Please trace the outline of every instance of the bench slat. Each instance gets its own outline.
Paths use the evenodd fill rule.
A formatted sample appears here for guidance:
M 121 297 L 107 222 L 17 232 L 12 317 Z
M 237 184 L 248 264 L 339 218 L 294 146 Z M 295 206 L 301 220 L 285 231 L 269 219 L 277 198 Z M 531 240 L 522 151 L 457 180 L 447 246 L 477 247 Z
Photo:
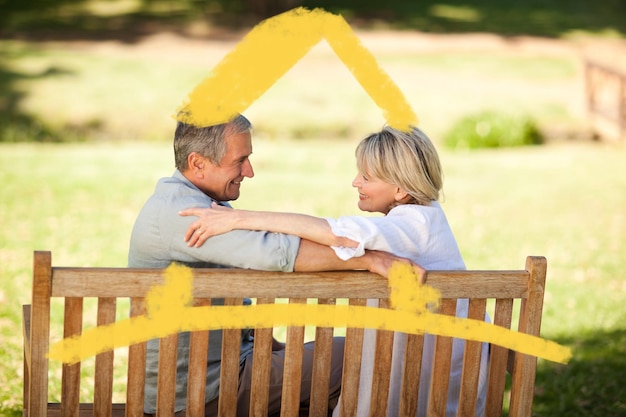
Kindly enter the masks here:
M 448 393 L 448 384 L 451 365 L 452 345 L 453 339 L 450 337 L 436 336 L 434 351 L 435 352 L 432 367 L 432 380 L 428 410 L 428 416 L 445 416 Z M 456 300 L 442 299 L 439 314 L 454 315 L 456 312 Z
M 347 328 L 346 331 L 342 381 L 342 392 L 340 402 L 340 416 L 351 416 L 356 415 L 361 365 L 362 352 L 364 329 L 360 328 Z M 365 306 L 367 300 L 357 298 L 349 301 L 350 306 Z
M 158 373 L 157 380 L 157 394 L 156 405 L 157 410 L 156 417 L 172 417 L 174 414 L 175 401 L 176 373 L 177 349 L 178 345 L 178 335 L 176 334 L 159 339 L 159 346 Z
M 129 346 L 127 382 L 127 417 L 143 417 L 144 386 L 145 384 L 145 366 L 147 346 L 145 342 Z M 130 303 L 130 317 L 137 317 L 145 314 L 146 310 L 143 302 L 143 298 L 131 298 Z
M 285 276 L 283 272 L 275 272 L 234 269 L 194 269 L 194 284 L 193 297 L 198 298 L 206 297 L 221 298 L 235 297 L 264 298 L 389 298 L 388 281 L 383 277 L 364 271 L 311 273 L 307 272 L 294 272 L 289 274 L 289 285 L 285 285 Z M 164 285 L 162 270 L 119 268 L 76 268 L 54 267 L 53 274 L 52 296 L 59 297 L 77 296 L 86 297 L 142 297 L 155 285 Z M 520 271 L 427 271 L 426 283 L 440 290 L 443 298 L 526 298 L 528 289 L 528 275 Z M 475 280 L 477 285 L 465 286 L 466 280 Z M 216 275 L 221 279 L 202 279 Z M 502 285 L 503 279 L 508 284 Z
M 188 369 L 187 400 L 187 410 L 186 414 L 191 417 L 196 416 L 201 416 L 204 414 L 206 389 L 205 390 L 206 378 L 207 360 L 209 341 L 209 331 L 195 331 L 190 333 L 190 343 Z M 196 299 L 193 306 L 208 306 L 211 304 L 210 299 Z
M 475 341 L 465 341 L 465 348 L 459 400 L 459 415 L 475 415 L 476 411 L 477 397 L 480 368 L 481 363 L 482 343 Z M 468 318 L 478 320 L 484 320 L 486 308 L 486 299 L 469 299 Z
M 80 393 L 80 382 L 81 362 L 73 364 L 63 364 L 62 371 L 62 407 L 63 415 L 69 417 L 78 417 L 79 413 Z M 66 338 L 82 334 L 83 306 L 83 299 L 78 297 L 69 297 L 65 299 L 64 314 L 64 330 L 63 337 Z
M 218 417 L 225 417 L 235 415 L 235 411 L 237 407 L 238 389 L 240 362 L 240 351 L 242 332 L 240 329 L 223 329 L 222 334 L 221 366 L 218 411 Z M 243 298 L 228 298 L 224 300 L 224 305 L 229 306 L 237 306 L 243 304 Z
M 389 394 L 389 387 L 391 368 L 393 349 L 394 335 L 394 331 L 378 330 L 376 333 L 375 358 L 373 370 L 373 375 L 370 408 L 369 414 L 371 417 L 378 416 L 383 416 L 387 414 L 387 409 Z M 386 298 L 379 300 L 379 308 L 389 308 L 389 302 Z
M 114 350 L 96 354 L 94 384 L 94 417 L 108 417 L 111 413 L 113 376 L 114 360 Z M 115 322 L 116 312 L 116 298 L 107 298 L 98 298 L 97 326 L 102 326 L 110 324 Z
M 273 328 L 258 328 L 254 330 L 254 342 L 253 363 L 250 399 L 250 417 L 266 417 L 268 414 L 268 398 L 271 369 Z M 257 299 L 257 305 L 268 304 L 272 304 L 274 299 Z
M 297 417 L 299 414 L 303 356 L 304 346 L 304 327 L 288 327 L 287 332 L 285 359 L 283 375 L 283 381 L 281 401 L 281 417 Z M 289 299 L 289 303 L 300 304 L 306 304 L 307 300 L 306 298 Z
M 490 345 L 490 358 L 485 413 L 485 417 L 500 417 L 502 412 L 508 358 L 509 354 L 509 350 L 503 347 L 495 345 Z M 510 328 L 512 319 L 513 303 L 513 299 L 498 299 L 496 301 L 493 321 L 494 325 Z
M 399 416 L 415 416 L 417 412 L 418 398 L 420 383 L 421 366 L 424 341 L 424 335 L 418 335 L 410 334 L 406 336 L 406 347 L 404 359 L 404 368 L 402 384 L 402 389 L 399 407 Z
M 314 353 L 312 375 L 312 385 L 311 390 L 309 416 L 322 416 L 328 413 L 328 407 L 327 405 L 329 397 L 330 372 L 332 359 L 333 347 L 333 328 L 318 327 L 316 328 Z M 320 299 L 317 304 L 326 305 L 335 305 L 335 299 Z

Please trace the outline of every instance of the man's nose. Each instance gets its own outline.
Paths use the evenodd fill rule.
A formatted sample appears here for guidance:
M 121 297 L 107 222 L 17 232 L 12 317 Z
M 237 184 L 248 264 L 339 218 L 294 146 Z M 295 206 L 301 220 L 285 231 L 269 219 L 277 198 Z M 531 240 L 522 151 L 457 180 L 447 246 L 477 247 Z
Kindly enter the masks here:
M 246 177 L 250 178 L 254 177 L 254 171 L 251 162 L 248 160 L 247 159 L 244 163 L 242 170 L 242 175 Z

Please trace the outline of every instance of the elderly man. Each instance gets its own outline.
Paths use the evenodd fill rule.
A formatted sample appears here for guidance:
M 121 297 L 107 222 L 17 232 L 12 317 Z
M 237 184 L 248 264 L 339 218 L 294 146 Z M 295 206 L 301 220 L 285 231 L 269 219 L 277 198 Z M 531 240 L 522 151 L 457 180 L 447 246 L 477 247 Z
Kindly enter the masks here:
M 235 267 L 274 271 L 307 271 L 364 269 L 384 275 L 396 257 L 382 252 L 368 252 L 363 256 L 342 262 L 330 248 L 294 236 L 258 231 L 235 230 L 209 239 L 199 248 L 189 246 L 183 238 L 192 218 L 178 215 L 181 210 L 191 207 L 208 207 L 214 202 L 225 205 L 239 197 L 241 184 L 244 178 L 253 178 L 254 172 L 249 158 L 252 152 L 251 124 L 244 116 L 239 115 L 227 123 L 205 127 L 198 127 L 179 122 L 174 136 L 175 171 L 172 176 L 159 180 L 154 193 L 145 204 L 138 216 L 131 236 L 128 266 L 164 268 L 174 261 L 193 267 Z M 205 416 L 217 416 L 217 401 L 219 385 L 221 332 L 213 331 L 210 336 L 206 385 L 206 404 Z M 243 331 L 241 347 L 241 378 L 238 395 L 238 416 L 247 416 L 249 408 L 249 394 L 253 345 L 251 335 Z M 179 339 L 175 412 L 184 415 L 187 386 L 189 333 L 181 333 Z M 146 367 L 145 413 L 155 415 L 158 354 L 158 340 L 150 340 L 148 344 Z M 273 354 L 269 413 L 279 412 L 284 351 L 279 344 Z M 334 338 L 330 388 L 331 398 L 339 396 L 343 352 L 343 338 Z M 303 367 L 301 402 L 308 402 L 313 352 L 313 342 L 306 345 Z

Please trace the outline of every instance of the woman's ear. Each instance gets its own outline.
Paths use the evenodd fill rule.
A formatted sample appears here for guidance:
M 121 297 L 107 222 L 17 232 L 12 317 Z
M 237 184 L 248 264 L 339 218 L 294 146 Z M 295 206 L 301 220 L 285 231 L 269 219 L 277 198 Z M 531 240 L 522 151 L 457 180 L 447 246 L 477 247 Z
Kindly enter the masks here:
M 400 203 L 404 203 L 409 200 L 410 200 L 410 196 L 407 192 L 400 188 L 397 188 L 397 190 L 394 197 L 396 202 Z

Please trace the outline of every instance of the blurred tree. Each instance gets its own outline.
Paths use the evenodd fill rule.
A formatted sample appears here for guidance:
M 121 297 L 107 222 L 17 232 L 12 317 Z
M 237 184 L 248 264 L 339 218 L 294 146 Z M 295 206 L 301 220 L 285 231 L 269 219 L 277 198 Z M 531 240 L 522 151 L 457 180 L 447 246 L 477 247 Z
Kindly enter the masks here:
M 245 0 L 249 10 L 258 17 L 265 18 L 278 14 L 302 5 L 303 1 L 301 0 Z
M 133 0 L 0 0 L 0 37 L 16 29 L 23 33 L 44 29 L 82 31 L 102 31 L 112 27 L 112 21 L 118 32 L 133 32 L 138 23 L 158 20 L 159 25 L 149 25 L 153 28 L 163 28 L 163 24 L 181 26 L 192 20 L 203 18 L 218 26 L 237 28 L 250 27 L 260 20 L 299 6 L 310 8 L 321 7 L 331 12 L 341 14 L 354 26 L 377 28 L 410 29 L 434 33 L 453 33 L 486 32 L 508 35 L 527 35 L 559 38 L 572 32 L 582 31 L 611 36 L 626 36 L 626 0 L 596 0 L 593 4 L 586 0 L 573 0 L 566 2 L 559 0 L 450 0 L 443 2 L 436 0 L 409 1 L 405 0 L 361 0 L 357 2 L 350 0 Z M 118 13 L 93 14 L 93 4 L 100 8 L 104 5 L 122 10 Z M 127 4 L 138 6 L 129 10 Z
M 0 23 L 8 21 L 15 13 L 22 13 L 26 12 L 33 13 L 48 13 L 55 10 L 57 11 L 61 10 L 62 6 L 69 5 L 67 4 L 73 5 L 85 2 L 87 0 L 39 0 L 34 2 L 19 0 L 0 0 Z

